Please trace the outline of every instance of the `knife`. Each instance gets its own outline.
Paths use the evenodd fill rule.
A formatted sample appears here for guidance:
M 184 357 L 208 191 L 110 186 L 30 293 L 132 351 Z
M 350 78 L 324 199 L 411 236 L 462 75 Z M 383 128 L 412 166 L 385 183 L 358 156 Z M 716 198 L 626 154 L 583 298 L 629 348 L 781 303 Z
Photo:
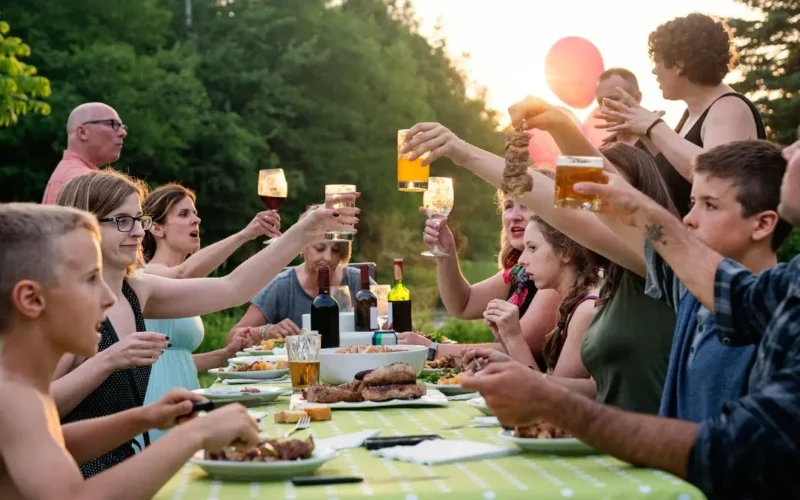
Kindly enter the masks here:
M 400 477 L 374 479 L 354 476 L 355 477 L 325 476 L 300 476 L 290 479 L 295 486 L 306 486 L 325 485 L 338 484 L 359 483 L 365 481 L 372 484 L 385 483 L 411 482 L 431 480 L 444 480 L 448 477 L 437 476 Z
M 267 405 L 261 399 L 257 397 L 251 398 L 231 400 L 214 401 L 210 400 L 199 402 L 194 402 L 192 410 L 190 414 L 193 414 L 202 411 L 209 412 L 226 405 L 231 404 L 240 404 L 247 408 L 259 407 Z

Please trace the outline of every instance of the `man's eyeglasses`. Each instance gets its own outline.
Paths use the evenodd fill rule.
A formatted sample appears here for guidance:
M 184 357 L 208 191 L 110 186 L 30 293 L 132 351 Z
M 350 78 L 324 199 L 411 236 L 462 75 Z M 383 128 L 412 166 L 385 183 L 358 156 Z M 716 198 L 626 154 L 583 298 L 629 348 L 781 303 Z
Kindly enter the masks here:
M 121 127 L 121 129 L 127 132 L 127 126 L 121 122 L 115 119 L 107 119 L 103 120 L 94 120 L 83 122 L 83 125 L 92 124 L 100 124 L 109 126 L 115 131 L 119 131 Z
M 119 216 L 103 218 L 98 219 L 99 222 L 115 222 L 117 226 L 118 231 L 123 232 L 130 232 L 133 228 L 136 221 L 138 220 L 143 230 L 147 231 L 152 227 L 153 219 L 151 215 L 141 215 L 137 217 L 129 216 Z

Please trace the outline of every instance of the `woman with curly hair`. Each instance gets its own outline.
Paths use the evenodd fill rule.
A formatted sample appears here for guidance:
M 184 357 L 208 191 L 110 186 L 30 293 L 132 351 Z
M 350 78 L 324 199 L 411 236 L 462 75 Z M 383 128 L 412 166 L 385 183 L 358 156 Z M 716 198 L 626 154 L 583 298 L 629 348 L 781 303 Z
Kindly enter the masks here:
M 702 14 L 695 13 L 664 23 L 649 35 L 649 53 L 654 63 L 654 72 L 665 99 L 685 101 L 687 108 L 674 131 L 658 115 L 644 108 L 620 87 L 618 99 L 604 99 L 601 114 L 609 123 L 599 126 L 613 132 L 634 133 L 640 137 L 654 156 L 660 172 L 670 189 L 673 202 L 683 217 L 689 210 L 693 159 L 701 153 L 721 144 L 742 140 L 767 138 L 760 114 L 752 102 L 723 83 L 723 79 L 733 67 L 737 58 L 728 27 L 721 21 Z

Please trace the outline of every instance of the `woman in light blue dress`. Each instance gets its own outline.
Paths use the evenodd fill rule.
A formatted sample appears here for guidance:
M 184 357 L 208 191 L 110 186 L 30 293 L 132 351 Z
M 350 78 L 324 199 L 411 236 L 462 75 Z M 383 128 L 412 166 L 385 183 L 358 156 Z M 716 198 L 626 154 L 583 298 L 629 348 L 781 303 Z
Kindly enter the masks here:
M 153 227 L 146 233 L 143 243 L 144 256 L 147 263 L 143 272 L 171 278 L 193 278 L 207 276 L 244 243 L 262 235 L 276 237 L 280 235 L 279 228 L 271 225 L 266 218 L 266 212 L 259 213 L 242 231 L 201 250 L 199 235 L 199 219 L 195 206 L 195 192 L 177 184 L 167 184 L 152 191 L 145 199 L 143 212 L 153 217 Z M 158 400 L 174 387 L 180 387 L 192 390 L 198 388 L 198 373 L 222 366 L 242 348 L 246 345 L 248 336 L 244 334 L 231 338 L 225 348 L 207 353 L 192 355 L 203 341 L 204 329 L 201 317 L 146 320 L 146 330 L 163 334 L 170 338 L 171 347 L 164 351 L 152 368 L 144 403 L 149 404 Z M 157 430 L 150 430 L 151 443 L 164 434 Z

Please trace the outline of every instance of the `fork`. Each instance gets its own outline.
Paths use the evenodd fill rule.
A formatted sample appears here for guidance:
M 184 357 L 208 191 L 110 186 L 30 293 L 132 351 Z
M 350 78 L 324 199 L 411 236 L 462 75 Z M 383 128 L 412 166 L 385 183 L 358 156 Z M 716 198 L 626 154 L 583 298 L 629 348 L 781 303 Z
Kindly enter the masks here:
M 310 425 L 311 420 L 310 416 L 306 415 L 300 418 L 294 428 L 286 433 L 282 438 L 285 439 L 298 431 L 307 429 Z

